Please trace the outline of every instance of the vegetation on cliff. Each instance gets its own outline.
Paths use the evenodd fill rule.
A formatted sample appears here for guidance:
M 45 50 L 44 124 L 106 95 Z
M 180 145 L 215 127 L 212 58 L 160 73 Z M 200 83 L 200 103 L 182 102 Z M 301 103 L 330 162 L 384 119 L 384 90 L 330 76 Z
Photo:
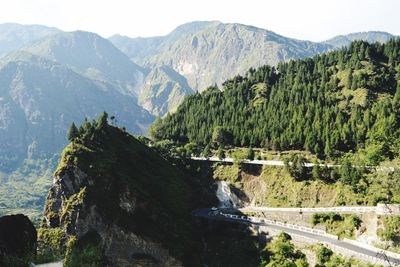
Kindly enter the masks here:
M 39 238 L 44 246 L 41 251 L 61 251 L 60 256 L 67 255 L 66 263 L 86 260 L 77 255 L 91 255 L 96 252 L 106 253 L 104 234 L 109 232 L 103 228 L 117 227 L 128 234 L 133 234 L 147 241 L 159 244 L 175 258 L 182 262 L 196 265 L 199 259 L 190 216 L 192 209 L 201 202 L 206 203 L 206 199 L 198 198 L 199 194 L 192 181 L 184 176 L 182 172 L 135 138 L 124 131 L 108 124 L 107 114 L 103 113 L 97 121 L 86 121 L 79 127 L 72 125 L 68 136 L 71 142 L 64 150 L 55 174 L 56 182 L 50 191 L 46 204 L 45 219 L 39 232 Z M 92 232 L 103 235 L 97 242 L 86 242 L 87 235 Z M 94 211 L 97 217 L 96 224 L 102 224 L 102 229 L 97 225 L 86 225 Z

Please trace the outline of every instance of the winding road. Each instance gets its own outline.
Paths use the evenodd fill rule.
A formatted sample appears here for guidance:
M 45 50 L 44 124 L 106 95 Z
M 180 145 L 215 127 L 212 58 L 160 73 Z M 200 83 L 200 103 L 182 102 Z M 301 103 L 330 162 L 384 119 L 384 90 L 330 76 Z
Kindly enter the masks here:
M 290 228 L 283 225 L 278 225 L 266 222 L 265 220 L 258 222 L 253 220 L 249 217 L 245 216 L 235 216 L 238 218 L 227 217 L 229 216 L 224 216 L 222 212 L 218 209 L 213 208 L 211 209 L 207 208 L 193 211 L 192 215 L 196 217 L 200 217 L 208 219 L 221 220 L 232 222 L 241 223 L 262 227 L 266 227 L 275 230 L 279 231 L 283 231 L 289 234 L 295 235 L 311 239 L 317 242 L 326 243 L 362 256 L 366 260 L 373 263 L 377 263 L 382 264 L 388 266 L 400 266 L 400 259 L 392 257 L 386 255 L 386 259 L 381 255 L 375 251 L 347 242 L 330 237 L 319 234 L 301 230 L 297 229 Z

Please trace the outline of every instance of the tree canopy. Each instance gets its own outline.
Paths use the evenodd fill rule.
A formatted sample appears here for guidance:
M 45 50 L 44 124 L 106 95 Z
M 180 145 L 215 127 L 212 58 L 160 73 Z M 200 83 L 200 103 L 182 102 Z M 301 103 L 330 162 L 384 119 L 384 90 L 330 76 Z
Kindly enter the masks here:
M 400 39 L 394 39 L 384 44 L 377 43 L 372 44 L 362 41 L 355 41 L 349 47 L 310 58 L 280 63 L 277 67 L 265 66 L 255 69 L 251 69 L 243 76 L 236 76 L 223 83 L 223 90 L 212 87 L 203 92 L 187 97 L 176 112 L 158 121 L 153 129 L 154 136 L 156 140 L 168 139 L 181 142 L 192 142 L 204 145 L 217 141 L 223 141 L 225 145 L 263 147 L 271 149 L 304 149 L 325 157 L 334 157 L 344 152 L 353 151 L 371 144 L 383 144 L 382 153 L 390 158 L 399 154 L 400 94 Z M 229 134 L 221 135 L 222 131 Z

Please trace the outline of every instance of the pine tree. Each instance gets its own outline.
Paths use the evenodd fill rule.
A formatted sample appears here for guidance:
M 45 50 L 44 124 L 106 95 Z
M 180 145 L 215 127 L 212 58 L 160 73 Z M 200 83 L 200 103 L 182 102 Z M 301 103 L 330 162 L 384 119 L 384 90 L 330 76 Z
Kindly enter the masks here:
M 96 128 L 99 129 L 105 129 L 105 128 L 108 124 L 108 114 L 104 111 L 99 117 L 97 121 L 97 123 Z
M 73 141 L 77 138 L 79 137 L 79 131 L 74 122 L 71 125 L 67 136 L 68 140 L 72 142 Z

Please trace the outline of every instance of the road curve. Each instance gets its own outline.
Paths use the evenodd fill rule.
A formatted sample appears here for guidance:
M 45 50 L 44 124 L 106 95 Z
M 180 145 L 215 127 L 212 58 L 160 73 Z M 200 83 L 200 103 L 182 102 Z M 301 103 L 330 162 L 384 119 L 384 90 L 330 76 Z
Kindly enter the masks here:
M 219 215 L 219 210 L 214 208 L 212 209 L 207 208 L 193 211 L 192 215 L 196 217 L 200 217 L 209 219 L 229 221 L 230 222 L 242 223 L 250 225 L 264 226 L 275 230 L 282 231 L 287 233 L 296 235 L 315 240 L 317 242 L 321 242 L 328 243 L 341 248 L 346 249 L 355 253 L 361 254 L 367 256 L 381 258 L 376 252 L 362 247 L 339 240 L 321 235 L 303 231 L 294 229 L 279 225 L 275 225 L 264 222 L 253 222 L 246 219 L 238 218 L 234 219 Z M 395 266 L 400 266 L 400 260 L 392 257 L 387 256 L 388 261 Z

